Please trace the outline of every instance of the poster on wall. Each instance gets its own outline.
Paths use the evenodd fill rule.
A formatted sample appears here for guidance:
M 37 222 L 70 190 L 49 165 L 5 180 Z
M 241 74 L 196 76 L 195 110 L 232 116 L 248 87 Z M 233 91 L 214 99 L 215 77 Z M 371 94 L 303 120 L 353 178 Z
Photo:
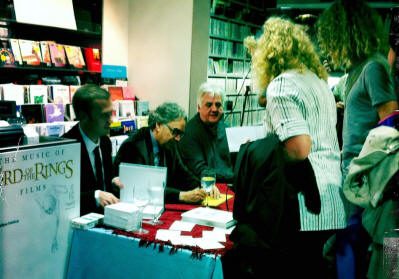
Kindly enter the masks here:
M 65 278 L 72 234 L 70 225 L 71 219 L 79 216 L 80 206 L 80 143 L 70 143 L 50 146 L 43 146 L 39 145 L 30 149 L 0 153 L 0 273 L 0 278 Z

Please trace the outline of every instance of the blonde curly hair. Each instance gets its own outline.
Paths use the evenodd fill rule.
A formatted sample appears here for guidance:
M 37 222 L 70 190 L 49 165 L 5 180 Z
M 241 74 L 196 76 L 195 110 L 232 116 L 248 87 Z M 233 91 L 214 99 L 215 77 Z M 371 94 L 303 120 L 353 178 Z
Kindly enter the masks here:
M 384 31 L 384 26 L 380 15 L 363 0 L 338 0 L 322 13 L 317 23 L 318 38 L 321 51 L 330 59 L 330 63 L 334 69 L 347 69 L 377 52 L 385 53 L 387 50 L 388 33 Z
M 321 79 L 327 80 L 328 75 L 325 69 L 322 65 L 313 45 L 310 40 L 303 27 L 288 20 L 277 17 L 271 17 L 265 23 L 263 27 L 264 31 L 260 38 L 256 41 L 256 45 L 252 61 L 252 70 L 255 75 L 255 80 L 259 88 L 263 89 L 267 87 L 273 79 L 285 71 L 291 69 L 298 69 L 300 73 L 307 69 L 313 72 Z

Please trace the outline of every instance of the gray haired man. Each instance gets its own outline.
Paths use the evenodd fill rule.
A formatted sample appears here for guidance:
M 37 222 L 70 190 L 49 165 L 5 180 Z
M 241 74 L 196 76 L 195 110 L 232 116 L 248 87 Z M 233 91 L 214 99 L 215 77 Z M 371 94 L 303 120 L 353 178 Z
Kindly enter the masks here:
M 198 203 L 203 201 L 206 196 L 206 192 L 199 188 L 199 180 L 184 166 L 179 154 L 176 143 L 183 134 L 186 122 L 186 115 L 183 109 L 175 103 L 165 103 L 150 112 L 149 119 L 149 127 L 144 127 L 134 132 L 128 139 L 124 141 L 117 153 L 114 163 L 114 176 L 118 175 L 120 162 L 157 166 L 163 166 L 167 167 L 167 186 L 165 192 L 165 203 L 172 203 L 182 202 L 193 203 Z M 115 177 L 114 183 L 120 184 L 118 177 Z
M 198 105 L 198 112 L 187 124 L 185 135 L 180 142 L 180 145 L 183 159 L 191 171 L 198 177 L 206 170 L 215 170 L 217 182 L 231 182 L 233 178 L 233 170 L 229 151 L 228 147 L 224 121 L 223 120 L 223 92 L 219 87 L 211 83 L 203 83 L 200 87 L 197 95 Z

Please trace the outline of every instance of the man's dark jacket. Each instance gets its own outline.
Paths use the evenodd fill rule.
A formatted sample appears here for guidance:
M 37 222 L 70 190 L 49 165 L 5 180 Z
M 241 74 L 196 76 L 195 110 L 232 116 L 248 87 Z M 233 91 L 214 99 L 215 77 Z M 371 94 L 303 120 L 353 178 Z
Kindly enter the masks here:
M 185 134 L 179 143 L 181 149 L 183 161 L 187 164 L 188 168 L 199 178 L 201 177 L 201 173 L 206 169 L 213 169 L 216 173 L 217 182 L 232 182 L 233 176 L 233 172 L 226 134 L 226 127 L 222 119 L 217 124 L 212 126 L 204 124 L 200 118 L 199 112 L 186 124 Z M 221 162 L 217 165 L 217 157 L 221 158 Z
M 284 276 L 293 275 L 288 264 L 297 261 L 296 236 L 300 229 L 300 217 L 297 193 L 302 191 L 305 196 L 305 203 L 309 211 L 319 215 L 321 206 L 320 198 L 313 170 L 308 159 L 297 163 L 290 163 L 286 161 L 283 146 L 275 135 L 264 138 L 241 146 L 236 162 L 234 179 L 235 197 L 233 215 L 237 223 L 230 237 L 236 246 L 223 259 L 226 275 L 238 275 L 248 278 L 262 278 L 270 273 L 277 272 L 284 275 L 280 278 L 289 278 Z
M 99 190 L 116 193 L 112 188 L 112 145 L 110 139 L 106 136 L 102 136 L 100 139 L 100 147 L 104 173 L 104 179 L 105 189 L 98 186 L 97 182 L 89 157 L 89 155 L 79 128 L 79 123 L 61 137 L 75 139 L 81 143 L 81 154 L 80 185 L 80 214 L 82 215 L 93 212 L 103 213 L 103 209 L 96 205 L 94 194 L 95 190 Z
M 175 203 L 179 202 L 179 195 L 180 191 L 188 191 L 199 187 L 199 181 L 183 164 L 178 151 L 177 146 L 174 140 L 171 140 L 165 148 L 159 145 L 159 166 L 167 166 L 167 184 L 165 192 L 165 203 Z M 119 172 L 119 166 L 121 162 L 155 166 L 153 148 L 150 131 L 149 127 L 143 127 L 135 132 L 124 141 L 119 150 L 114 161 L 114 175 L 117 176 Z

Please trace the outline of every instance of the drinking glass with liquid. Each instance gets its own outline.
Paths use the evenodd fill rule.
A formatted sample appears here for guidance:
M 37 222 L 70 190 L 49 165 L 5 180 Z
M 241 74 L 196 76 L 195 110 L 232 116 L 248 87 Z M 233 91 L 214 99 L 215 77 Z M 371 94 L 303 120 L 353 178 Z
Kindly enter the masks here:
M 215 187 L 216 179 L 216 174 L 214 170 L 204 170 L 201 174 L 201 188 L 205 190 L 207 194 L 206 200 L 206 204 L 208 207 L 208 199 L 210 195 L 212 188 Z

